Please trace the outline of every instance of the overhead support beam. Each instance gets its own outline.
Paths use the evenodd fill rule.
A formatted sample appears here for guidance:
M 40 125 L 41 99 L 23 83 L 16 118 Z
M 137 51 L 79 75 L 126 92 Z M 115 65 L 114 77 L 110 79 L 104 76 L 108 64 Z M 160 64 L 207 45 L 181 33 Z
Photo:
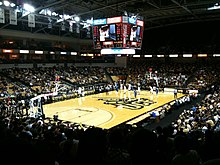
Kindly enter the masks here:
M 116 4 L 106 5 L 100 8 L 99 8 L 85 12 L 77 14 L 78 16 L 87 14 L 92 13 L 96 11 L 105 10 L 103 9 L 112 8 L 115 6 L 124 5 L 122 4 L 133 2 L 138 0 L 130 0 L 128 1 L 124 1 Z M 47 27 L 42 27 L 42 28 L 35 31 L 34 33 L 36 33 L 40 31 L 41 31 Z M 56 21 L 52 26 L 56 25 L 57 23 Z M 71 15 L 71 17 L 74 17 L 76 15 Z
M 204 22 L 208 21 L 206 22 L 210 21 L 210 17 L 205 17 L 207 18 L 192 20 L 187 20 L 179 22 L 175 22 L 164 24 L 160 26 L 157 26 L 145 27 L 145 30 L 155 29 L 158 28 L 170 26 L 183 24 L 188 23 L 203 22 Z M 220 18 L 212 18 L 212 21 L 217 21 L 218 20 L 219 22 Z
M 147 3 L 152 6 L 158 9 L 160 9 L 160 7 L 159 7 L 157 3 L 156 5 L 156 2 L 151 0 L 147 0 Z
M 70 1 L 65 2 L 64 0 L 64 3 L 59 4 L 56 6 L 54 5 L 50 7 L 54 7 L 51 9 L 54 10 L 54 11 L 62 9 L 62 10 L 67 6 L 75 6 L 77 3 L 83 3 L 79 0 L 75 0 L 74 2 Z M 82 4 L 81 5 L 77 5 L 77 8 L 81 8 L 86 9 L 84 8 L 88 9 L 88 7 L 82 6 Z
M 197 15 L 196 15 L 190 10 L 185 6 L 180 4 L 180 3 L 175 0 L 171 0 L 173 3 L 182 8 L 190 14 L 194 16 L 195 18 L 199 19 Z
M 103 7 L 107 7 L 115 11 L 119 11 L 124 12 L 124 10 L 119 9 L 121 8 L 116 7 L 116 8 L 113 6 L 109 6 L 106 4 L 105 4 L 98 2 L 94 1 L 93 3 L 95 3 L 95 4 Z
M 40 7 L 39 7 L 34 11 L 38 11 L 52 7 L 56 5 L 58 5 L 66 1 L 64 0 L 58 0 L 60 1 L 56 1 L 56 2 L 45 5 L 44 4 Z
M 100 8 L 98 8 L 85 12 L 79 13 L 78 16 L 87 14 L 92 13 L 96 11 L 105 10 L 103 9 L 112 8 L 113 7 L 122 5 L 128 3 L 138 1 L 136 0 L 127 0 L 129 1 L 125 1 L 117 3 L 116 3 L 109 5 L 104 6 Z M 72 15 L 72 17 L 74 16 L 76 15 Z

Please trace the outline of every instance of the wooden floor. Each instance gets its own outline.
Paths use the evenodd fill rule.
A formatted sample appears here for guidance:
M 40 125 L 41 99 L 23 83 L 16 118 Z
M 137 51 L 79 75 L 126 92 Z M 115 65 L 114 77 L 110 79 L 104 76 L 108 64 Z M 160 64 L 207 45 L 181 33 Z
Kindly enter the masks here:
M 152 94 L 148 91 L 141 91 L 140 95 L 137 95 L 136 100 L 132 91 L 125 94 L 124 95 L 124 91 L 119 91 L 117 94 L 116 90 L 108 93 L 110 94 L 103 93 L 77 98 L 55 103 L 44 105 L 43 106 L 45 117 L 53 118 L 54 114 L 58 113 L 59 119 L 76 123 L 80 123 L 84 124 L 98 127 L 108 129 L 117 125 L 125 122 L 152 110 L 162 105 L 174 100 L 174 94 L 169 92 L 166 93 Z M 182 94 L 178 94 L 178 97 L 182 97 Z M 126 98 L 126 102 L 122 101 Z

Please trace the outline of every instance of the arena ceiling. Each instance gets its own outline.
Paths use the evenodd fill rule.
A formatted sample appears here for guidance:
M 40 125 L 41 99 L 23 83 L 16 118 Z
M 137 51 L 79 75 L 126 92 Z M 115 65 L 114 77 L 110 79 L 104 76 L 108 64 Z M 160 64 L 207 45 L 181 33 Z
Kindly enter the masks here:
M 102 18 L 118 16 L 126 14 L 130 15 L 134 15 L 142 17 L 145 23 L 145 30 L 156 28 L 172 25 L 185 23 L 192 22 L 199 22 L 213 20 L 220 20 L 220 10 L 210 10 L 207 8 L 217 7 L 219 1 L 215 0 L 30 0 L 14 0 L 15 5 L 21 5 L 25 3 L 28 3 L 35 7 L 36 28 L 27 28 L 27 16 L 23 16 L 18 14 L 18 26 L 13 26 L 6 22 L 5 24 L 0 24 L 0 29 L 13 29 L 26 31 L 30 31 L 34 33 L 45 33 L 63 35 L 65 36 L 72 35 L 67 31 L 60 32 L 60 29 L 62 22 L 59 22 L 57 17 L 53 16 L 43 15 L 39 13 L 43 10 L 49 10 L 56 13 L 70 15 L 71 17 L 78 16 L 83 20 L 91 19 L 91 18 L 95 19 Z M 48 20 L 50 20 L 52 24 L 52 28 L 48 29 Z M 67 22 L 64 26 L 69 26 Z

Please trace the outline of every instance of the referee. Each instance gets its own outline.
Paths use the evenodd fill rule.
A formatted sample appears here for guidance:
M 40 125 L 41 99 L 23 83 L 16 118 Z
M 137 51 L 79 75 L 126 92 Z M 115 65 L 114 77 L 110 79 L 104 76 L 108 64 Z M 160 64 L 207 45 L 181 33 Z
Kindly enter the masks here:
M 175 87 L 174 92 L 174 99 L 177 99 L 177 89 Z

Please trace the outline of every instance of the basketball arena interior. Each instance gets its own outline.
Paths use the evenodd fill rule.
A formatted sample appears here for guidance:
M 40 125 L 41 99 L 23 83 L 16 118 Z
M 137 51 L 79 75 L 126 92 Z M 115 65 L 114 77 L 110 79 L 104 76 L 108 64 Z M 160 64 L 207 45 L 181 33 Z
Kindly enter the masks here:
M 216 0 L 52 0 L 0 0 L 0 143 L 1 163 L 7 165 L 15 164 L 58 165 L 82 165 L 90 163 L 99 165 L 138 165 L 143 164 L 166 165 L 213 165 L 220 164 L 220 78 L 219 74 L 220 50 L 220 2 Z

